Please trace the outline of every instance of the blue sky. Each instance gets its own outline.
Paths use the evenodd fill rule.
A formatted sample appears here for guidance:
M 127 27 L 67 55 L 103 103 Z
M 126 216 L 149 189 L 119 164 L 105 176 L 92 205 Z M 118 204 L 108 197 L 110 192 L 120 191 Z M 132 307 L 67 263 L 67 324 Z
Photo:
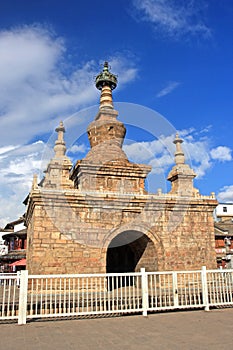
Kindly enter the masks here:
M 233 3 L 228 0 L 116 0 L 57 1 L 53 0 L 27 1 L 0 1 L 0 180 L 0 227 L 22 215 L 25 209 L 22 202 L 30 189 L 33 173 L 41 173 L 45 145 L 53 140 L 54 130 L 62 118 L 66 125 L 78 122 L 65 135 L 70 141 L 68 153 L 72 160 L 83 157 L 88 149 L 83 133 L 88 122 L 94 118 L 99 95 L 93 84 L 94 77 L 101 69 L 100 64 L 108 60 L 114 73 L 118 75 L 119 84 L 114 93 L 114 100 L 120 111 L 119 119 L 127 124 L 131 120 L 126 137 L 125 150 L 131 160 L 156 165 L 152 175 L 160 174 L 164 181 L 173 164 L 168 145 L 173 136 L 163 135 L 163 146 L 153 138 L 160 127 L 158 123 L 161 114 L 168 130 L 178 130 L 183 138 L 188 157 L 198 176 L 194 183 L 203 195 L 214 191 L 221 202 L 233 202 L 233 139 L 232 135 L 233 125 L 232 111 L 233 103 L 232 75 L 233 49 Z M 143 115 L 136 116 L 135 123 L 125 114 L 128 104 L 138 104 Z M 85 114 L 84 122 L 79 130 L 81 111 L 86 108 L 90 108 Z M 155 118 L 144 114 L 148 109 L 155 111 Z M 155 183 L 152 187 L 155 191 L 159 184 Z M 153 131 L 150 136 L 150 126 Z M 78 142 L 75 135 L 76 128 Z

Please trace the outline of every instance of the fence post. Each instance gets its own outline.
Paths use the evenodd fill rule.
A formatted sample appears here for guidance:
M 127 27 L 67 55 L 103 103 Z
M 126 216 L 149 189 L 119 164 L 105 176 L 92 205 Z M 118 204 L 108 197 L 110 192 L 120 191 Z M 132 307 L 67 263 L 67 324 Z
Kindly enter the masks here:
M 202 266 L 201 276 L 202 284 L 202 292 L 204 308 L 205 311 L 209 311 L 209 305 L 208 296 L 208 292 L 207 277 L 206 266 Z
M 18 324 L 21 325 L 26 324 L 27 308 L 27 300 L 28 282 L 28 270 L 22 270 L 20 276 L 20 282 L 19 301 L 19 305 Z
M 18 288 L 20 285 L 20 273 L 22 272 L 18 271 L 17 272 L 16 284 Z
M 143 316 L 145 317 L 147 316 L 148 306 L 148 279 L 147 275 L 145 271 L 145 268 L 141 268 L 142 287 L 142 302 Z
M 179 303 L 178 291 L 177 276 L 177 272 L 173 271 L 172 273 L 173 287 L 173 293 L 174 307 L 178 307 Z

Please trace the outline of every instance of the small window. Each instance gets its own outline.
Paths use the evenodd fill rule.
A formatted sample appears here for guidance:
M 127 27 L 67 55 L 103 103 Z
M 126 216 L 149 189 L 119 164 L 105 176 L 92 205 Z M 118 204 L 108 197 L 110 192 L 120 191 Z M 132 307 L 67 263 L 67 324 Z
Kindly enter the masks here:
M 225 205 L 223 208 L 223 212 L 226 213 L 227 213 L 227 207 Z

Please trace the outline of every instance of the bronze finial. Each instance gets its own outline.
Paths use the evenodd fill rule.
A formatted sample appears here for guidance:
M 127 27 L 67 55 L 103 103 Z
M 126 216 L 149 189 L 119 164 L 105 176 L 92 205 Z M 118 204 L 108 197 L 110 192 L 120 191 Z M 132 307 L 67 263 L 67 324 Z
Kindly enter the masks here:
M 110 72 L 109 69 L 109 65 L 107 61 L 105 61 L 104 64 L 103 71 L 99 74 L 96 76 L 95 83 L 97 89 L 102 90 L 103 86 L 109 86 L 111 89 L 112 90 L 116 88 L 117 84 L 117 76 Z

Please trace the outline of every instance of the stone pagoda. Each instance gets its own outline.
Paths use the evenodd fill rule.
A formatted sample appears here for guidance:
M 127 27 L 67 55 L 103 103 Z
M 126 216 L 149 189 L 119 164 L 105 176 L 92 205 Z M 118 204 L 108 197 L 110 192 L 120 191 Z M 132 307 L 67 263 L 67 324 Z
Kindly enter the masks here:
M 117 77 L 109 71 L 109 63 L 105 62 L 103 70 L 96 78 L 96 86 L 101 92 L 99 110 L 95 118 L 88 127 L 87 131 L 91 149 L 83 159 L 78 160 L 74 166 L 66 155 L 66 147 L 64 139 L 65 128 L 62 121 L 56 130 L 57 138 L 54 148 L 54 156 L 48 164 L 43 181 L 39 185 L 35 176 L 27 202 L 26 220 L 28 240 L 27 253 L 27 267 L 30 274 L 130 272 L 137 271 L 143 266 L 148 271 L 183 270 L 200 269 L 203 264 L 210 268 L 215 268 L 214 232 L 213 211 L 217 204 L 214 194 L 203 196 L 193 187 L 194 172 L 186 162 L 182 147 L 182 141 L 177 133 L 174 141 L 176 149 L 175 154 L 175 164 L 167 177 L 171 184 L 171 191 L 167 193 L 148 193 L 145 188 L 145 180 L 152 167 L 130 162 L 122 148 L 126 130 L 124 124 L 117 119 L 118 113 L 113 106 L 112 91 L 117 85 Z

